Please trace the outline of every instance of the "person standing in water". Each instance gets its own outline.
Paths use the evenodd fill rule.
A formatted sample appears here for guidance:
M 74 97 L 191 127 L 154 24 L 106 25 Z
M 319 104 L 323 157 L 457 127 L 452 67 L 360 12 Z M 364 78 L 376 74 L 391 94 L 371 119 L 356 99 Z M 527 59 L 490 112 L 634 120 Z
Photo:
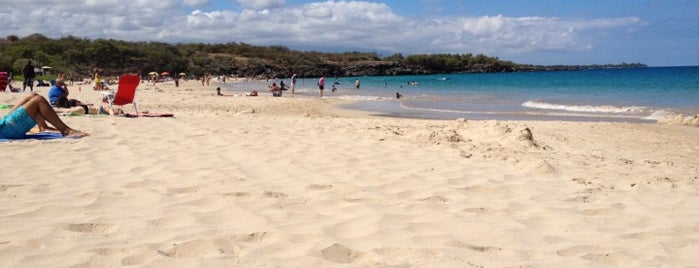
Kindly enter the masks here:
M 295 88 L 297 77 L 297 75 L 295 74 L 293 74 L 291 78 L 291 92 L 293 96 Z
M 317 84 L 319 88 L 319 93 L 320 97 L 323 97 L 323 93 L 325 82 L 325 75 L 323 74 L 320 78 Z

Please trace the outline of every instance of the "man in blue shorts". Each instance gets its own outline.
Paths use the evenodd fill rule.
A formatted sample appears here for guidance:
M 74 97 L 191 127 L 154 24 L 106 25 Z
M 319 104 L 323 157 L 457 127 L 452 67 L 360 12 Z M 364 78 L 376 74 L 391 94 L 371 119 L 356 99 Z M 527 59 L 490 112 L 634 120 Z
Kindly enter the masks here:
M 37 124 L 40 131 L 50 130 L 59 131 L 63 136 L 80 137 L 87 136 L 90 134 L 77 130 L 73 129 L 68 126 L 61 120 L 45 98 L 36 93 L 32 93 L 16 104 L 10 113 L 0 118 L 0 139 L 20 139 L 25 137 L 27 132 Z

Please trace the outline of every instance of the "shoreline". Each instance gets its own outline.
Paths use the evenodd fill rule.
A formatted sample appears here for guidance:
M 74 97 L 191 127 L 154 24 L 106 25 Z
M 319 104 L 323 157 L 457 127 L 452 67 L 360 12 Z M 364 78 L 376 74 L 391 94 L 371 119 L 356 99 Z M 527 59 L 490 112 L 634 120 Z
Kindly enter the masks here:
M 398 118 L 406 118 L 432 120 L 455 120 L 461 118 L 468 118 L 471 120 L 487 120 L 510 121 L 555 121 L 578 122 L 610 122 L 625 123 L 656 124 L 659 120 L 655 120 L 635 118 L 613 117 L 589 115 L 566 115 L 544 114 L 516 113 L 500 113 L 472 112 L 468 113 L 462 112 L 452 112 L 406 109 L 395 105 L 382 103 L 375 105 L 370 102 L 357 100 L 346 104 L 340 104 L 339 108 L 355 110 L 371 115 Z M 660 120 L 667 120 L 668 118 Z
M 627 95 L 621 96 L 610 93 L 602 98 L 596 96 L 596 88 L 591 86 L 577 85 L 583 89 L 589 89 L 593 97 L 579 96 L 581 91 L 567 95 L 564 89 L 555 90 L 550 87 L 537 88 L 524 86 L 521 92 L 509 90 L 518 85 L 514 82 L 533 78 L 528 76 L 504 74 L 503 82 L 511 87 L 503 90 L 489 90 L 478 85 L 481 78 L 495 84 L 499 80 L 488 75 L 455 77 L 441 81 L 436 80 L 435 76 L 410 76 L 406 78 L 388 77 L 363 77 L 362 90 L 347 87 L 349 78 L 341 78 L 337 93 L 327 92 L 328 97 L 356 101 L 349 108 L 362 110 L 377 114 L 428 119 L 456 119 L 462 117 L 479 120 L 548 120 L 651 123 L 664 120 L 682 114 L 687 118 L 697 114 L 696 108 L 690 108 L 693 97 L 687 97 L 673 105 L 664 104 L 660 101 L 646 101 L 643 94 L 633 97 Z M 265 88 L 267 84 L 277 80 L 255 80 L 232 85 L 233 91 L 248 88 Z M 307 81 L 299 85 L 304 94 L 309 97 L 317 96 L 317 90 Z M 419 85 L 398 89 L 396 83 L 406 79 L 414 79 Z M 395 97 L 395 91 L 402 93 L 403 98 L 398 101 Z M 565 74 L 557 79 L 570 78 L 571 74 Z M 547 90 L 552 90 L 552 95 L 548 95 Z M 679 87 L 676 82 L 672 88 Z M 557 94 L 569 97 L 557 97 Z M 635 73 L 623 75 L 640 75 Z
M 154 266 L 158 267 L 265 266 L 323 267 L 348 266 L 419 266 L 442 267 L 492 266 L 614 267 L 685 266 L 697 263 L 699 211 L 699 128 L 679 125 L 602 122 L 483 120 L 462 119 L 440 120 L 381 117 L 340 107 L 350 101 L 336 99 L 273 97 L 269 93 L 256 97 L 216 97 L 215 84 L 207 88 L 192 80 L 181 82 L 179 89 L 172 83 L 142 84 L 136 94 L 139 111 L 175 114 L 174 118 L 131 118 L 107 116 L 61 116 L 72 127 L 89 132 L 91 136 L 79 139 L 33 140 L 0 143 L 0 203 L 0 257 L 7 266 Z M 71 88 L 71 97 L 97 105 L 102 93 Z M 0 103 L 8 103 L 24 94 L 0 94 Z M 45 96 L 47 87 L 38 91 Z

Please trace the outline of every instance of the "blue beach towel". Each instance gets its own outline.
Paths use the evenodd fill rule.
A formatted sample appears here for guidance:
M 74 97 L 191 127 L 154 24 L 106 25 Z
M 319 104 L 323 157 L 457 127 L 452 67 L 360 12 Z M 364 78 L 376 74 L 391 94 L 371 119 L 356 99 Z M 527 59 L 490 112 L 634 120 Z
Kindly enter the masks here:
M 78 139 L 82 137 L 64 137 L 61 133 L 53 132 L 40 132 L 38 133 L 31 133 L 24 136 L 26 137 L 19 139 L 0 139 L 0 142 L 4 142 L 17 141 L 34 139 L 37 140 L 45 140 L 60 139 L 64 138 L 71 139 Z

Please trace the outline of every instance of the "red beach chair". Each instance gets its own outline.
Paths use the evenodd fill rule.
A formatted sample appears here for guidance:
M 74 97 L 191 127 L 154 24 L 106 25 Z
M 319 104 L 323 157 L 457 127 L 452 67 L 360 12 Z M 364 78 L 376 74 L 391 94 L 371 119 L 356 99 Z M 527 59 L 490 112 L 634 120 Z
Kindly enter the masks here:
M 133 105 L 137 115 L 138 113 L 137 107 L 134 99 L 137 87 L 140 82 L 140 78 L 138 75 L 130 74 L 126 74 L 119 77 L 118 87 L 116 92 L 108 91 L 103 91 L 103 101 L 109 103 L 110 110 L 115 105 L 122 106 L 128 104 L 133 104 Z
M 9 82 L 9 76 L 7 72 L 0 72 L 0 92 L 4 92 L 6 89 Z

